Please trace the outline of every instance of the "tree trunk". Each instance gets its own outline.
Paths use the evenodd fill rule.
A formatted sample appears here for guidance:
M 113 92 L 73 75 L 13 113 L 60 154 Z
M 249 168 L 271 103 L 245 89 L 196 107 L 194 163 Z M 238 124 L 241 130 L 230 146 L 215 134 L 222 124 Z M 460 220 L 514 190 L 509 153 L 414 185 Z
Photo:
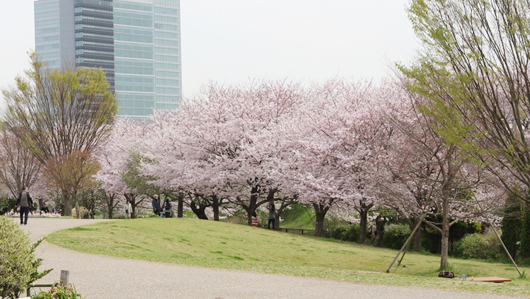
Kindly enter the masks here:
M 118 203 L 115 201 L 116 197 L 116 193 L 105 193 L 105 202 L 107 205 L 107 214 L 110 220 L 111 219 L 114 217 L 114 209 Z
M 213 195 L 212 198 L 212 205 L 214 216 L 214 221 L 219 221 L 219 211 L 220 203 L 218 197 L 215 195 Z
M 368 210 L 360 208 L 360 226 L 359 243 L 363 244 L 366 243 L 367 235 L 367 220 Z
M 254 208 L 248 207 L 243 207 L 247 212 L 247 223 L 248 225 L 252 225 L 252 215 L 255 211 L 257 207 L 252 207 Z
M 314 203 L 313 205 L 315 212 L 316 216 L 315 231 L 315 236 L 319 237 L 323 237 L 324 229 L 324 222 L 326 214 L 329 208 L 327 207 L 323 207 L 322 205 Z
M 208 218 L 205 212 L 206 208 L 206 205 L 203 205 L 199 203 L 198 206 L 193 200 L 190 205 L 191 208 L 198 218 L 204 220 L 208 220 Z
M 248 207 L 246 208 L 247 212 L 247 224 L 250 226 L 252 223 L 252 214 L 256 211 L 257 207 L 257 203 L 259 196 L 259 186 L 254 186 L 251 188 L 251 192 L 250 201 Z
M 76 199 L 75 203 L 76 202 L 75 206 L 76 210 L 76 215 L 75 215 L 77 219 L 81 219 L 81 214 L 79 208 L 80 210 L 79 203 Z
M 422 246 L 421 242 L 422 234 L 422 229 L 420 228 L 418 229 L 417 229 L 413 237 L 412 244 L 412 250 L 415 251 L 420 251 Z M 416 218 L 414 222 L 414 226 L 410 228 L 413 229 L 414 229 L 418 223 L 418 222 L 423 220 Z
M 42 209 L 44 201 L 44 199 L 40 198 L 38 199 L 39 209 Z
M 72 216 L 72 202 L 70 196 L 67 192 L 63 191 L 64 203 L 63 215 L 66 216 Z
M 116 195 L 115 194 L 111 194 L 106 197 L 108 197 L 107 201 L 108 217 L 109 219 L 113 219 L 113 213 L 114 205 L 115 205 L 114 201 L 116 197 Z
M 293 198 L 286 196 L 281 199 L 281 204 L 279 209 L 276 209 L 276 214 L 277 218 L 275 220 L 275 229 L 279 229 L 280 227 L 280 219 L 282 214 L 288 207 L 294 203 L 297 197 L 296 196 Z
M 450 224 L 449 213 L 449 200 L 444 196 L 442 205 L 443 207 L 442 231 L 441 234 L 441 255 L 440 270 L 445 270 L 447 266 L 448 261 L 449 239 Z
M 370 204 L 366 205 L 365 203 L 361 203 L 359 211 L 360 217 L 360 226 L 359 243 L 363 244 L 366 243 L 367 235 L 367 224 L 368 222 L 367 218 L 369 210 L 373 207 L 373 204 Z
M 275 217 L 274 230 L 279 230 L 280 226 L 280 215 L 277 213 L 275 213 Z
M 134 205 L 131 204 L 130 218 L 133 219 L 135 219 L 137 216 L 136 207 L 138 206 Z M 126 203 L 127 205 L 127 202 Z
M 77 198 L 77 192 L 74 192 L 73 199 L 75 200 L 76 212 L 76 217 L 77 219 L 81 219 L 81 215 L 80 211 L 79 200 Z
M 183 213 L 184 201 L 184 197 L 183 195 L 179 195 L 178 199 L 177 216 L 179 218 L 183 218 Z

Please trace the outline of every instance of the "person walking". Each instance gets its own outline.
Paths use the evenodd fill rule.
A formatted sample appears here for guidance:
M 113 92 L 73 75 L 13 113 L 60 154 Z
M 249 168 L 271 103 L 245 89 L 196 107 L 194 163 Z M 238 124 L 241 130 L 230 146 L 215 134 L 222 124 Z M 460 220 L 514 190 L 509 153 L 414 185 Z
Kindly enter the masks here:
M 385 227 L 384 229 L 387 220 L 383 213 L 379 213 L 379 214 L 376 218 L 375 223 L 376 221 L 376 232 L 375 230 L 376 237 L 373 245 L 376 246 L 382 247 L 384 243 L 384 237 Z
M 271 200 L 269 204 L 267 206 L 268 211 L 269 209 L 268 222 L 268 229 L 271 229 L 271 223 L 273 231 L 275 228 L 275 209 L 274 200 Z
M 160 198 L 159 200 L 158 195 L 154 195 L 152 201 L 152 206 L 154 214 L 161 217 L 161 211 Z
M 27 225 L 28 213 L 29 215 L 30 208 L 33 204 L 33 201 L 26 185 L 23 190 L 19 193 L 19 196 L 17 200 L 16 205 L 20 207 L 20 224 L 23 225 L 21 224 Z

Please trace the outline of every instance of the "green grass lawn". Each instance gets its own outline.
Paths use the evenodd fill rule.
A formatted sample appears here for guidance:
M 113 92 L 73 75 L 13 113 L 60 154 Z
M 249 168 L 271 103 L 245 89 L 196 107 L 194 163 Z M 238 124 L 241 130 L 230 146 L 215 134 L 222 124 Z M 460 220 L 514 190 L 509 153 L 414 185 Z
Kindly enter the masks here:
M 438 278 L 439 256 L 408 253 L 399 268 L 394 267 L 389 274 L 384 272 L 398 251 L 376 248 L 371 246 L 290 234 L 242 225 L 192 219 L 176 219 L 148 218 L 107 222 L 55 232 L 47 237 L 48 241 L 59 246 L 83 252 L 120 257 L 168 263 L 291 275 L 316 277 L 344 281 L 380 284 L 423 287 L 530 296 L 530 278 L 519 279 L 515 269 L 510 264 L 490 263 L 472 260 L 449 259 L 451 269 L 457 276 L 464 273 L 468 276 L 498 276 L 512 279 L 512 282 L 500 284 L 485 283 Z M 529 268 L 522 268 L 525 272 L 530 274 Z
M 285 220 L 280 223 L 281 227 L 289 228 L 302 229 L 315 229 L 315 224 L 316 218 L 314 214 L 314 210 L 310 206 L 306 206 L 297 204 L 293 204 L 290 209 L 283 212 L 281 216 Z

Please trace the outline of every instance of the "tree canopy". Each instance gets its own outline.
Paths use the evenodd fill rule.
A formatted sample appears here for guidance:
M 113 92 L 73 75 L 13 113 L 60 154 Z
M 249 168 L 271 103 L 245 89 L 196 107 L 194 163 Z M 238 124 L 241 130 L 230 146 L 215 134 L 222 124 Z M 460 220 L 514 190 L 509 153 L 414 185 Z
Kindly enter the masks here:
M 108 136 L 118 108 L 115 96 L 109 89 L 109 85 L 102 70 L 80 68 L 73 70 L 66 69 L 62 70 L 49 69 L 32 54 L 31 59 L 31 68 L 25 72 L 27 77 L 16 77 L 16 87 L 3 91 L 7 106 L 6 111 L 2 118 L 3 125 L 10 131 L 44 164 L 49 159 L 58 155 L 66 155 L 76 152 L 92 152 L 100 142 Z
M 495 172 L 509 188 L 513 183 L 507 177 L 513 177 L 528 188 L 530 187 L 530 147 L 528 141 L 530 125 L 530 79 L 528 71 L 530 60 L 530 2 L 526 0 L 413 0 L 408 11 L 414 29 L 424 48 L 416 62 L 411 66 L 398 66 L 408 80 L 408 86 L 411 91 L 428 99 L 422 110 L 436 120 L 434 127 L 447 143 L 458 145 L 462 154 L 474 162 Z M 491 167 L 492 163 L 499 167 Z
M 110 134 L 118 107 L 115 95 L 109 90 L 110 86 L 105 77 L 105 73 L 100 69 L 79 68 L 74 70 L 66 69 L 61 70 L 51 69 L 38 60 L 36 54 L 30 54 L 31 68 L 25 72 L 25 76 L 15 78 L 16 86 L 2 91 L 7 105 L 6 110 L 1 119 L 3 127 L 36 157 L 48 174 L 62 172 L 57 163 L 67 162 L 76 153 L 83 153 L 89 156 Z M 70 210 L 72 194 L 63 194 L 65 201 L 65 214 L 70 216 Z M 58 185 L 57 177 L 52 180 Z M 53 165 L 54 169 L 45 169 Z

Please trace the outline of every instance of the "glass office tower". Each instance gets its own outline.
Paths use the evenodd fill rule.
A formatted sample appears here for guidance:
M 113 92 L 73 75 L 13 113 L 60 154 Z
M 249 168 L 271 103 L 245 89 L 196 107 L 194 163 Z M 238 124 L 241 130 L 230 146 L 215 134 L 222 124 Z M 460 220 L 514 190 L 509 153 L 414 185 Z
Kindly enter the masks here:
M 67 28 L 66 24 L 61 25 L 61 13 L 59 0 L 41 0 L 35 3 L 35 49 L 41 60 L 45 61 L 50 68 L 60 68 L 66 64 L 67 57 L 70 57 L 71 63 L 73 63 L 74 53 L 74 45 L 72 40 L 70 50 L 64 48 L 64 44 L 61 43 L 61 28 Z M 73 40 L 73 28 L 70 36 Z M 68 35 L 67 32 L 63 32 L 63 36 Z M 62 18 L 63 22 L 66 22 L 66 18 Z M 63 64 L 62 57 L 66 58 Z M 73 12 L 72 14 L 72 22 L 73 20 Z
M 181 88 L 180 12 L 178 0 L 36 0 L 35 5 L 35 17 L 36 49 L 37 55 L 51 67 L 55 68 L 68 67 L 85 67 L 102 68 L 118 97 L 120 116 L 131 118 L 144 118 L 152 113 L 153 109 L 164 110 L 177 108 L 182 93 Z
M 106 77 L 114 91 L 114 40 L 113 11 L 112 0 L 89 1 L 71 0 L 74 4 L 74 13 L 75 63 L 76 67 L 101 68 L 105 71 Z

